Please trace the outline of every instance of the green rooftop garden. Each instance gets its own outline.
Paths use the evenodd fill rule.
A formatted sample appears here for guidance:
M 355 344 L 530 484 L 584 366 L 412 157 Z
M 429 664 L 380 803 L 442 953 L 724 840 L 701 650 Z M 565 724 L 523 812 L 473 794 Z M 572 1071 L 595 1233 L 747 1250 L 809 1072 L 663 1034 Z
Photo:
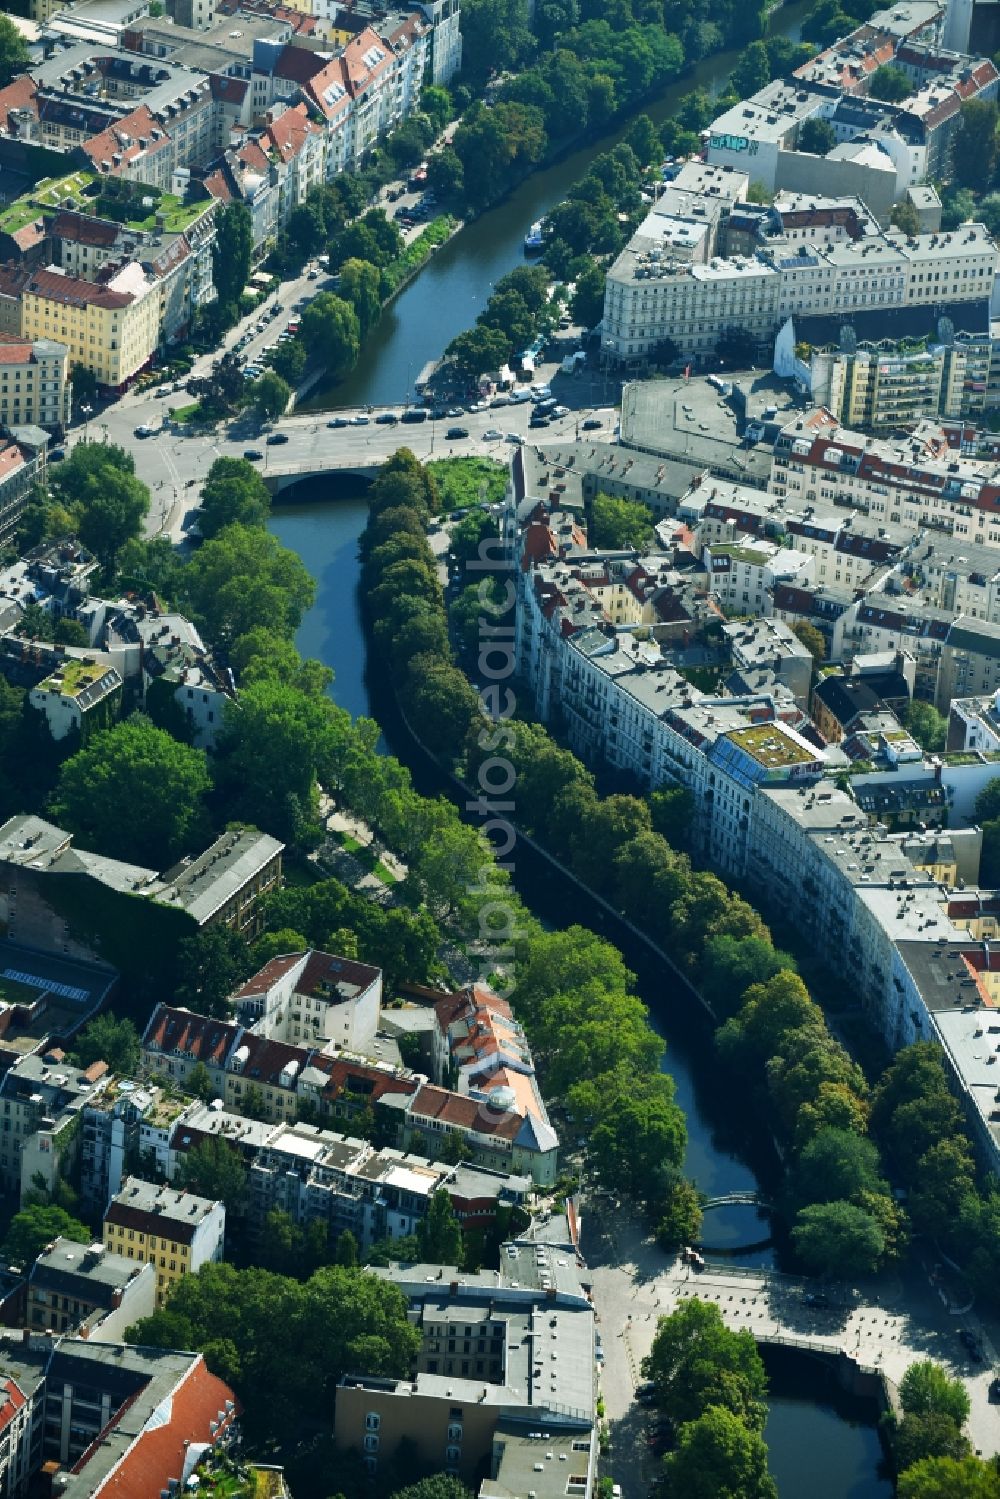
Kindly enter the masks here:
M 770 769 L 788 765 L 808 763 L 814 758 L 804 746 L 800 746 L 773 723 L 752 726 L 732 732 L 728 737 L 759 763 Z
M 53 211 L 61 207 L 76 209 L 80 211 L 93 211 L 89 204 L 87 193 L 95 179 L 93 173 L 81 170 L 56 179 L 44 179 L 28 192 L 6 207 L 0 214 L 0 231 L 7 233 L 16 233 L 39 216 L 42 211 Z
M 190 203 L 147 184 L 129 182 L 116 178 L 100 178 L 93 172 L 82 170 L 57 179 L 45 179 L 0 212 L 0 232 L 14 234 L 43 214 L 64 208 L 117 222 L 136 230 L 154 231 L 157 227 L 157 215 L 162 216 L 164 229 L 169 233 L 181 233 L 191 226 L 204 212 L 211 200 L 207 197 Z
M 64 696 L 73 697 L 101 680 L 107 669 L 89 658 L 66 657 L 40 685 L 40 690 L 56 692 Z
M 735 561 L 758 566 L 766 563 L 770 554 L 734 543 L 718 546 L 711 546 L 712 556 L 729 556 Z

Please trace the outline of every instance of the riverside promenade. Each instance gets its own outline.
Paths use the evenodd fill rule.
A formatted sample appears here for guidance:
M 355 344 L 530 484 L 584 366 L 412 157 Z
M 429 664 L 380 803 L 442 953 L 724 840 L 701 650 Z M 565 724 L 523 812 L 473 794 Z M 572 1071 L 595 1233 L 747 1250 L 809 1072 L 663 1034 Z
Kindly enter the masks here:
M 783 1274 L 766 1267 L 740 1267 L 738 1259 L 709 1261 L 702 1272 L 660 1250 L 644 1229 L 625 1214 L 585 1213 L 581 1247 L 590 1269 L 605 1359 L 600 1381 L 613 1440 L 615 1477 L 627 1450 L 626 1466 L 635 1466 L 635 1480 L 648 1482 L 641 1432 L 642 1415 L 633 1398 L 643 1359 L 650 1350 L 658 1321 L 692 1296 L 717 1303 L 727 1327 L 750 1330 L 759 1343 L 798 1348 L 808 1354 L 840 1357 L 867 1374 L 883 1376 L 890 1400 L 910 1363 L 930 1358 L 964 1382 L 972 1404 L 967 1430 L 974 1449 L 985 1457 L 1000 1451 L 1000 1406 L 989 1403 L 989 1386 L 1000 1357 L 975 1314 L 950 1315 L 936 1291 L 916 1273 L 905 1282 L 892 1275 L 853 1285 L 831 1285 Z M 980 1341 L 983 1362 L 972 1361 L 960 1338 L 964 1328 Z

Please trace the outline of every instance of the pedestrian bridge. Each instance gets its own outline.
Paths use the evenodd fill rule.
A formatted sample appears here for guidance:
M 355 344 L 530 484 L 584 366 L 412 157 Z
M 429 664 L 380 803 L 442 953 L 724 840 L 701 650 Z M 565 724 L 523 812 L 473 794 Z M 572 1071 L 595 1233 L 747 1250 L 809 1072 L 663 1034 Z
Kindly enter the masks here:
M 771 1211 L 773 1204 L 759 1193 L 751 1191 L 735 1192 L 710 1198 L 703 1205 L 703 1211 L 728 1206 L 754 1206 L 764 1211 Z

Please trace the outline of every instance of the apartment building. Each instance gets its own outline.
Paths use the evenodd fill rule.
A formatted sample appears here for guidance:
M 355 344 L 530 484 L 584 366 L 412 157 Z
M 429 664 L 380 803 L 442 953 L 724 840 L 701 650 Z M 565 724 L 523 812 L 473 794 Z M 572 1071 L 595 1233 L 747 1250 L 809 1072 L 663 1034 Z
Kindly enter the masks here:
M 1000 522 L 993 513 L 1000 493 L 1000 470 L 994 457 L 970 457 L 950 441 L 949 435 L 937 422 L 919 421 L 906 433 L 882 439 L 841 427 L 831 413 L 815 407 L 783 426 L 775 443 L 768 489 L 773 495 L 796 505 L 823 503 L 846 504 L 885 524 L 904 526 L 913 534 L 921 527 L 990 547 L 1000 546 Z
M 45 953 L 62 954 L 110 967 L 102 944 L 142 919 L 147 941 L 156 929 L 162 939 L 176 943 L 179 931 L 195 931 L 210 924 L 223 924 L 252 936 L 262 927 L 262 898 L 280 882 L 282 843 L 252 829 L 235 829 L 223 834 L 199 856 L 185 859 L 165 873 L 97 856 L 73 847 L 72 835 L 35 816 L 15 816 L 0 827 L 0 917 L 12 939 Z M 64 892 L 81 889 L 95 914 L 93 931 L 72 931 L 61 906 Z M 139 918 L 136 897 L 148 903 L 148 914 Z
M 650 358 L 667 337 L 684 357 L 708 356 L 730 331 L 761 345 L 772 343 L 786 317 L 817 315 L 842 316 L 875 308 L 942 307 L 991 297 L 998 264 L 997 246 L 983 224 L 964 224 L 950 233 L 921 234 L 909 239 L 897 232 L 824 244 L 773 240 L 753 254 L 695 264 L 677 257 L 664 247 L 647 248 L 649 216 L 608 272 L 601 346 L 607 357 L 621 364 Z
M 118 1491 L 135 1495 L 181 1491 L 205 1450 L 224 1449 L 237 1437 L 239 1408 L 231 1388 L 207 1370 L 202 1354 L 143 1349 L 120 1343 L 27 1333 L 0 1338 L 5 1418 L 0 1436 L 0 1474 L 10 1495 L 22 1495 L 32 1479 L 70 1499 L 88 1499 Z
M 992 353 L 992 340 L 987 333 L 945 346 L 930 344 L 918 352 L 895 352 L 891 349 L 864 348 L 852 353 L 837 349 L 812 352 L 808 384 L 815 403 L 828 408 L 846 427 L 860 427 L 877 432 L 894 429 L 923 417 L 961 418 L 974 416 L 985 410 Z
M 101 285 L 70 276 L 56 266 L 32 272 L 21 295 L 21 336 L 30 339 L 57 340 L 66 346 L 70 363 L 83 365 L 105 388 L 120 389 L 150 361 L 160 342 L 160 301 L 156 285 L 138 264 L 130 263 Z
M 99 1095 L 88 1100 L 82 1111 L 79 1175 L 80 1200 L 85 1212 L 101 1216 L 110 1198 L 119 1192 L 128 1161 L 137 1159 L 140 1152 L 140 1126 L 145 1118 L 153 1114 L 161 1096 L 160 1088 L 140 1085 L 131 1080 L 112 1077 Z
M 410 1305 L 410 1315 L 423 1335 L 417 1371 L 412 1380 L 380 1379 L 348 1375 L 338 1385 L 334 1432 L 339 1449 L 359 1451 L 369 1472 L 376 1475 L 405 1442 L 420 1454 L 421 1463 L 473 1483 L 487 1470 L 478 1492 L 485 1499 L 532 1489 L 538 1499 L 556 1499 L 568 1491 L 590 1499 L 596 1488 L 595 1343 L 593 1308 L 581 1287 L 573 1248 L 565 1244 L 514 1241 L 501 1246 L 501 1270 L 468 1275 L 450 1267 L 394 1266 L 373 1272 L 399 1286 Z
M 225 1227 L 225 1209 L 223 1204 L 129 1176 L 106 1209 L 103 1222 L 103 1241 L 106 1248 L 130 1260 L 150 1263 L 156 1270 L 156 1305 L 161 1306 L 172 1287 L 184 1274 L 195 1273 L 202 1265 L 223 1259 Z
M 84 1245 L 59 1237 L 45 1247 L 29 1270 L 25 1325 L 33 1331 L 46 1331 L 93 1339 L 104 1343 L 122 1340 L 127 1328 L 140 1319 L 154 1313 L 156 1276 L 152 1262 L 139 1265 L 124 1255 L 110 1252 L 99 1243 Z
M 333 1051 L 340 1049 L 361 1052 L 374 1041 L 381 1013 L 382 970 L 353 960 L 314 950 L 273 958 L 235 993 L 232 1000 L 238 1021 L 259 1037 L 294 1045 Z
M 20 519 L 32 493 L 35 483 L 43 481 L 46 470 L 46 458 L 48 435 L 39 427 L 26 427 L 22 424 L 16 427 L 18 441 L 0 440 L 0 545 L 8 546 L 13 542 Z
M 0 1180 L 13 1201 L 24 1201 L 31 1192 L 53 1193 L 60 1179 L 70 1175 L 79 1156 L 82 1115 L 86 1107 L 103 1092 L 109 1082 L 108 1065 L 101 1060 L 82 1070 L 71 1065 L 62 1049 L 54 1047 L 19 1057 L 0 1080 Z
M 265 1143 L 253 1151 L 248 1175 L 249 1221 L 258 1232 L 264 1232 L 268 1212 L 278 1208 L 303 1227 L 315 1222 L 323 1223 L 331 1240 L 348 1229 L 364 1250 L 380 1241 L 414 1234 L 436 1191 L 445 1190 L 464 1229 L 487 1231 L 496 1224 L 498 1209 L 525 1203 L 534 1187 L 530 1176 L 493 1171 L 467 1164 L 447 1164 L 388 1147 L 377 1149 L 367 1142 L 304 1124 L 273 1127 Z
M 206 1069 L 213 1092 L 220 1098 L 224 1094 L 226 1069 L 242 1034 L 242 1029 L 239 1025 L 199 1015 L 182 1007 L 173 1008 L 161 1003 L 153 1010 L 142 1037 L 142 1063 L 145 1072 L 155 1079 L 185 1087 L 192 1070 L 199 1065 Z
M 0 426 L 9 427 L 29 423 L 58 433 L 68 423 L 70 416 L 71 388 L 68 379 L 69 349 L 53 339 L 28 340 L 17 336 L 0 334 Z
M 85 740 L 94 729 L 106 728 L 117 719 L 120 708 L 123 684 L 120 675 L 113 665 L 93 654 L 68 649 L 57 658 L 53 671 L 29 691 L 29 702 L 46 720 L 52 739 L 59 742 L 73 732 Z

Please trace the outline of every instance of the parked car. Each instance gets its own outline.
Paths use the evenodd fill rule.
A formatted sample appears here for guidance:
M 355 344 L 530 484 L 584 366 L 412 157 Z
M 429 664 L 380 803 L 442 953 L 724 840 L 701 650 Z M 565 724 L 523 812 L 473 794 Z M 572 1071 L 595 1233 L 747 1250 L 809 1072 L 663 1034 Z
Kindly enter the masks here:
M 523 436 L 517 433 L 508 432 L 505 436 L 505 440 L 509 443 L 517 445 L 523 445 L 524 440 Z
M 282 432 L 273 432 L 266 438 L 266 445 L 271 446 L 282 445 L 288 443 L 288 437 L 286 433 Z
M 141 424 L 134 429 L 134 435 L 138 438 L 142 439 L 147 438 L 153 435 L 155 429 L 147 424 Z
M 503 435 L 497 428 L 488 428 L 483 434 L 483 440 L 489 442 L 502 440 Z
M 549 425 L 549 418 L 543 415 L 541 416 L 533 414 L 529 423 L 529 427 L 533 429 L 544 428 Z
M 462 440 L 468 438 L 470 432 L 467 428 L 460 426 L 451 426 L 446 431 L 445 436 L 447 440 Z
M 429 416 L 432 421 L 444 419 L 449 414 L 446 408 L 438 406 L 429 409 Z
M 603 425 L 600 419 L 596 418 L 587 418 L 582 424 L 582 430 L 587 431 L 599 430 Z
M 345 428 L 350 424 L 347 418 L 341 417 L 337 417 L 327 422 L 327 427 L 336 429 Z
M 394 412 L 380 412 L 375 418 L 376 424 L 386 425 L 397 424 L 398 418 Z
M 556 405 L 552 411 L 552 415 L 559 418 L 569 415 L 570 409 L 564 405 Z
M 350 419 L 350 425 L 357 426 L 365 426 L 369 424 L 370 418 L 366 415 L 359 414 L 354 416 Z
M 248 461 L 254 462 L 261 461 L 264 455 L 261 451 L 257 449 L 250 448 L 243 451 L 243 458 Z
M 464 415 L 464 411 L 462 407 L 452 407 L 447 409 L 445 414 L 449 418 L 459 418 Z
M 404 410 L 400 419 L 404 423 L 413 424 L 425 422 L 428 414 L 425 408 L 419 407 L 413 407 Z
M 169 395 L 172 393 L 172 389 L 170 385 L 163 385 L 157 389 L 156 393 L 157 397 L 164 397 Z

